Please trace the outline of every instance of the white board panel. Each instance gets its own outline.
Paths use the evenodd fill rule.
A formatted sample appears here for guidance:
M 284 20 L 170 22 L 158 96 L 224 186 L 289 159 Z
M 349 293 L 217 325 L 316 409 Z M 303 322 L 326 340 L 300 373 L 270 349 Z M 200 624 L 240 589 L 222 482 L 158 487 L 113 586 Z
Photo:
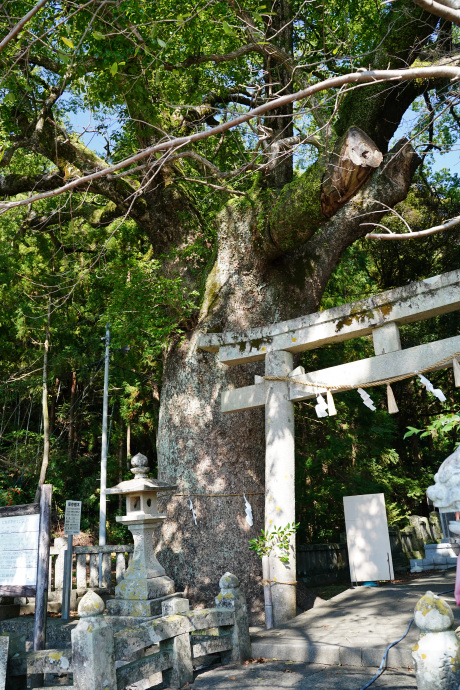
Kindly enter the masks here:
M 343 497 L 351 582 L 390 580 L 394 579 L 394 575 L 384 498 L 384 494 L 368 494 Z
M 35 586 L 37 578 L 38 546 L 39 537 L 39 514 L 23 515 L 0 518 L 0 586 Z

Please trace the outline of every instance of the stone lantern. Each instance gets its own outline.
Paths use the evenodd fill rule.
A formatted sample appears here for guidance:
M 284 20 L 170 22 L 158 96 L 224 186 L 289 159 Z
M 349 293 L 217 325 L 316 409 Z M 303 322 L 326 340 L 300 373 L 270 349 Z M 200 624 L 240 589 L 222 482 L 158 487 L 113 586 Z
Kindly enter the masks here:
M 159 491 L 174 490 L 177 486 L 146 477 L 149 469 L 147 457 L 139 453 L 132 458 L 131 462 L 134 479 L 121 482 L 116 486 L 105 491 L 107 495 L 126 495 L 126 515 L 116 517 L 116 521 L 126 525 L 133 535 L 134 545 L 134 552 L 132 561 L 127 570 L 122 581 L 115 587 L 115 599 L 107 601 L 107 613 L 113 615 L 138 616 L 153 616 L 161 614 L 162 602 L 173 597 L 181 597 L 183 594 L 176 594 L 173 580 L 167 576 L 164 569 L 156 558 L 153 542 L 153 531 L 167 516 L 159 514 L 157 496 Z

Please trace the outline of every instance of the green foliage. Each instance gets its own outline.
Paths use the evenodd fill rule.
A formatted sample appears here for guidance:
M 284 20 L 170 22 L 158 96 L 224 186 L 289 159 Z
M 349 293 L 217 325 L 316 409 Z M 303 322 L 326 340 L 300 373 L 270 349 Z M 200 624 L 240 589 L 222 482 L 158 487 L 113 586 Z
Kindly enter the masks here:
M 250 549 L 254 550 L 260 557 L 268 556 L 275 552 L 281 562 L 289 562 L 290 542 L 290 537 L 296 534 L 299 527 L 299 523 L 288 523 L 283 527 L 278 527 L 271 530 L 261 530 L 260 536 L 249 541 Z
M 409 426 L 408 425 L 408 430 L 404 435 L 404 439 L 405 439 L 418 434 L 420 438 L 431 437 L 437 437 L 444 438 L 449 435 L 449 433 L 453 431 L 455 432 L 460 425 L 460 414 L 456 413 L 449 413 L 437 416 L 434 420 L 423 429 L 419 429 Z M 458 446 L 460 442 L 458 440 L 456 444 Z

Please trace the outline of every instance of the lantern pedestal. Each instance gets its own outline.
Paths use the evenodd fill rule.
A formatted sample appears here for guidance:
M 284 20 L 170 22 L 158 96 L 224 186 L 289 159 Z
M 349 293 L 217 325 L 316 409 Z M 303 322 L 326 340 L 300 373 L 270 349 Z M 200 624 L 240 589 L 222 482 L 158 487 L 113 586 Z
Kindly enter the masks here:
M 139 454 L 132 458 L 132 472 L 137 475 L 135 479 L 123 482 L 112 488 L 107 490 L 107 494 L 125 494 L 127 498 L 127 514 L 116 518 L 117 522 L 125 524 L 132 533 L 134 542 L 134 552 L 132 561 L 127 570 L 122 581 L 115 587 L 115 599 L 107 601 L 107 611 L 108 615 L 127 616 L 157 616 L 162 614 L 162 602 L 168 599 L 182 597 L 183 593 L 175 593 L 174 581 L 166 575 L 154 552 L 154 529 L 167 517 L 157 513 L 157 491 L 174 490 L 175 486 L 147 478 L 148 465 L 146 456 Z

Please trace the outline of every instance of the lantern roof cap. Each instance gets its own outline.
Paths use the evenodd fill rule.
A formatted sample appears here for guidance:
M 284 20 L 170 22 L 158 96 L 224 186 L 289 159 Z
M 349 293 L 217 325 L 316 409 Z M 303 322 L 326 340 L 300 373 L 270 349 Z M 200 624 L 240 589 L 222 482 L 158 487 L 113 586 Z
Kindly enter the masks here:
M 148 478 L 147 475 L 149 468 L 147 457 L 138 452 L 131 460 L 131 472 L 135 475 L 135 479 L 123 481 L 111 488 L 106 489 L 106 494 L 122 494 L 148 492 L 154 492 L 177 489 L 177 485 L 155 479 Z

